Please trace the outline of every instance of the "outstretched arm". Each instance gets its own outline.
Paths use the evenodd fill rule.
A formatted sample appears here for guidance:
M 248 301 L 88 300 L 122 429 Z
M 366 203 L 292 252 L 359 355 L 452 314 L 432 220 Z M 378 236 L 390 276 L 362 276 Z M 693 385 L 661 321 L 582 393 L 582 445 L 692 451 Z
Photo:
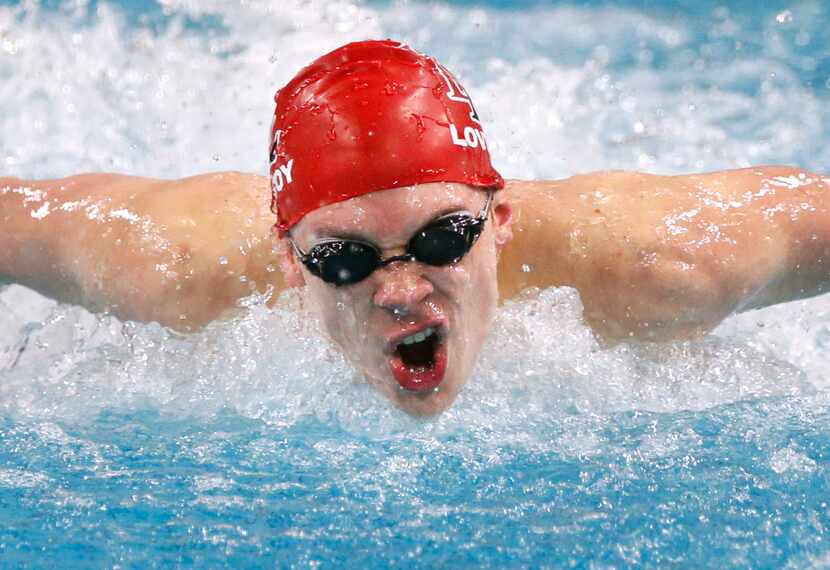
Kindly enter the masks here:
M 698 336 L 715 327 L 722 319 L 734 312 L 823 293 L 830 288 L 830 177 L 786 167 L 759 167 L 747 169 L 689 176 L 662 176 L 625 172 L 596 173 L 548 183 L 515 183 L 510 196 L 515 203 L 514 242 L 505 248 L 501 266 L 503 292 L 508 296 L 527 286 L 569 285 L 578 289 L 584 304 L 586 321 L 608 340 L 628 339 L 659 340 Z
M 272 249 L 276 245 L 270 234 L 273 217 L 268 210 L 267 180 L 261 177 L 232 173 L 217 173 L 174 181 L 167 181 L 107 174 L 91 174 L 38 182 L 0 177 L 0 281 L 21 283 L 60 300 L 83 304 L 92 309 L 109 311 L 122 318 L 153 321 L 184 331 L 201 326 L 233 308 L 239 298 L 271 288 L 281 290 L 284 286 Z

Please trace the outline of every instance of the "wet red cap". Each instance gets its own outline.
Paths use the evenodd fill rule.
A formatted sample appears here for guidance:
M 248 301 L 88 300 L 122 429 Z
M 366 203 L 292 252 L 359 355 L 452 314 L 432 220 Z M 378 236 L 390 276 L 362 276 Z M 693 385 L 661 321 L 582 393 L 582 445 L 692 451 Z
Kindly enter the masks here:
M 467 93 L 454 77 L 436 61 L 398 42 L 386 40 L 355 42 L 341 47 L 323 56 L 301 71 L 275 95 L 276 107 L 271 133 L 270 170 L 273 209 L 277 215 L 277 227 L 281 236 L 310 212 L 322 206 L 380 190 L 432 182 L 456 182 L 487 189 L 500 189 L 505 185 L 503 179 L 492 166 L 478 115 Z

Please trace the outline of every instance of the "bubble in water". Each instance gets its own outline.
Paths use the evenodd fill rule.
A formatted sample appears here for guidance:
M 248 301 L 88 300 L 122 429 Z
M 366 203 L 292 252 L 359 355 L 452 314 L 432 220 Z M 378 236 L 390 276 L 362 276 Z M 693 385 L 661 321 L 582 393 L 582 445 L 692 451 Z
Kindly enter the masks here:
M 776 15 L 776 21 L 780 24 L 792 23 L 793 18 L 793 13 L 789 10 L 784 10 Z
M 779 474 L 786 472 L 804 472 L 808 473 L 814 471 L 817 465 L 816 461 L 800 451 L 792 444 L 790 446 L 778 450 L 771 455 L 770 460 L 770 466 L 772 470 Z
M 806 31 L 802 30 L 797 33 L 795 40 L 796 45 L 800 47 L 805 47 L 810 43 L 811 39 L 811 35 Z

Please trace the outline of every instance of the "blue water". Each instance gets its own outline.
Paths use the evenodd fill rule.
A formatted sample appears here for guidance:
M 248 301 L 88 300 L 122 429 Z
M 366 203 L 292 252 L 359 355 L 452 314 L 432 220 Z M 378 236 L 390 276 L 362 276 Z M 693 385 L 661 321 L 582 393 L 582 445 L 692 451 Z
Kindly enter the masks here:
M 740 315 L 703 340 L 652 347 L 600 348 L 582 322 L 578 297 L 566 290 L 535 292 L 503 308 L 470 384 L 451 411 L 429 421 L 407 418 L 373 393 L 301 315 L 295 298 L 269 311 L 255 298 L 247 315 L 189 337 L 56 304 L 19 286 L 0 289 L 0 564 L 4 567 L 392 567 L 826 567 L 830 562 L 830 299 L 825 297 Z M 273 90 L 317 54 L 365 34 L 398 37 L 441 58 L 464 77 L 487 123 L 495 162 L 508 177 L 555 177 L 603 167 L 675 172 L 776 162 L 827 172 L 830 158 L 830 6 L 825 2 L 688 2 L 631 2 L 282 3 L 270 12 L 246 5 L 137 2 L 37 3 L 0 2 L 0 167 L 4 173 L 41 178 L 87 170 L 114 170 L 167 177 L 228 168 L 265 173 L 264 147 Z
M 810 473 L 780 474 L 763 465 L 771 448 L 796 444 L 819 464 L 828 460 L 827 410 L 794 422 L 799 401 L 746 402 L 703 413 L 673 414 L 626 413 L 595 419 L 597 435 L 620 442 L 613 453 L 583 458 L 506 443 L 458 454 L 475 440 L 475 434 L 458 433 L 427 448 L 415 437 L 383 442 L 351 435 L 324 422 L 308 420 L 282 431 L 231 414 L 200 424 L 151 413 L 103 414 L 92 428 L 75 428 L 65 434 L 72 441 L 58 444 L 31 427 L 5 424 L 0 455 L 5 468 L 48 473 L 51 479 L 3 492 L 1 540 L 5 564 L 34 562 L 45 567 L 87 566 L 196 564 L 236 567 L 305 566 L 317 561 L 340 566 L 570 566 L 594 562 L 617 566 L 650 565 L 782 567 L 788 561 L 804 567 L 813 555 L 826 554 L 828 472 L 823 468 Z M 656 430 L 696 443 L 667 457 L 649 459 L 641 447 Z M 577 418 L 565 417 L 556 426 L 534 426 L 549 438 L 559 438 Z M 766 442 L 758 442 L 744 432 L 749 428 L 764 431 Z M 91 454 L 89 445 L 104 447 Z

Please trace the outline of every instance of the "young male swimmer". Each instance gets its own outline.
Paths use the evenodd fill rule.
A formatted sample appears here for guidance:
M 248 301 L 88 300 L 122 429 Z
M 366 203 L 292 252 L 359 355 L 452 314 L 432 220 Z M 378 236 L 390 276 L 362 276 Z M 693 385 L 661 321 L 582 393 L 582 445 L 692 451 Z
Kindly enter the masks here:
M 830 178 L 786 167 L 765 167 L 690 176 L 662 176 L 625 172 L 600 172 L 558 181 L 506 181 L 492 167 L 480 120 L 467 93 L 446 69 L 430 58 L 393 41 L 369 41 L 346 45 L 314 61 L 279 92 L 270 142 L 270 182 L 276 225 L 267 204 L 268 179 L 237 173 L 209 174 L 173 182 L 94 173 L 53 181 L 0 180 L 0 274 L 60 299 L 110 311 L 121 318 L 154 321 L 187 331 L 217 318 L 250 293 L 303 285 L 329 336 L 378 389 L 410 414 L 432 414 L 450 407 L 469 375 L 491 325 L 499 298 L 511 297 L 526 287 L 573 286 L 581 293 L 586 321 L 607 341 L 687 338 L 704 334 L 732 312 L 821 293 L 830 284 Z

